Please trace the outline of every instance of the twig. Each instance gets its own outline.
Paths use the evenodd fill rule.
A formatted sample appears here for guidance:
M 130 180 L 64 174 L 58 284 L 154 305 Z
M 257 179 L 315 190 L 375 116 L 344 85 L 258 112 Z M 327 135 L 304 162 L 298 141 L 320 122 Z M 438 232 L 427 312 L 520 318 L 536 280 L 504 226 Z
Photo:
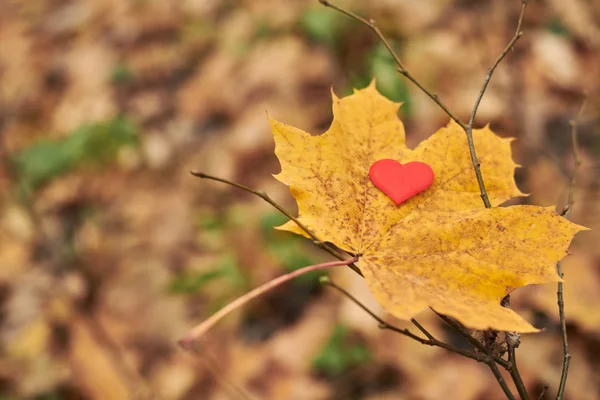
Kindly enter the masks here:
M 411 318 L 410 322 L 418 328 L 429 340 L 433 340 L 434 341 L 436 340 L 429 331 L 426 330 L 415 318 Z
M 494 362 L 489 362 L 488 365 L 493 374 L 500 385 L 508 400 L 516 400 L 514 396 L 508 387 L 507 384 L 499 370 L 497 366 Z
M 152 393 L 141 374 L 136 369 L 131 367 L 125 357 L 125 353 L 121 347 L 110 335 L 98 319 L 93 317 L 78 310 L 83 324 L 87 325 L 88 330 L 94 340 L 107 354 L 110 360 L 111 365 L 124 380 L 125 385 L 131 399 L 140 400 L 152 399 Z
M 521 28 L 525 10 L 528 0 L 522 0 L 521 10 L 515 34 L 499 56 L 488 70 L 484 82 L 473 107 L 468 125 L 449 110 L 449 108 L 440 100 L 438 95 L 425 88 L 406 68 L 385 37 L 379 29 L 373 19 L 368 20 L 350 11 L 333 4 L 326 0 L 318 0 L 323 5 L 333 9 L 361 23 L 373 31 L 384 45 L 395 60 L 398 72 L 404 76 L 414 84 L 425 94 L 431 99 L 453 120 L 465 131 L 467 138 L 470 155 L 473 166 L 480 191 L 480 195 L 486 208 L 491 208 L 491 203 L 488 196 L 481 171 L 481 166 L 477 156 L 472 133 L 474 121 L 483 96 L 486 91 L 492 76 L 496 68 L 513 47 L 522 34 Z
M 333 9 L 363 24 L 372 30 L 378 37 L 387 49 L 394 59 L 397 65 L 397 70 L 414 84 L 425 94 L 437 104 L 447 115 L 464 129 L 466 129 L 466 124 L 451 112 L 447 106 L 440 100 L 438 95 L 429 91 L 417 80 L 409 72 L 377 26 L 375 21 L 372 19 L 368 20 L 350 11 L 333 4 L 326 0 L 319 0 L 320 3 L 325 6 Z
M 489 337 L 489 333 L 487 332 L 484 334 L 486 343 L 485 347 L 489 362 L 487 364 L 494 375 L 496 379 L 500 385 L 506 396 L 510 400 L 516 400 L 514 396 L 508 387 L 508 386 L 497 366 L 494 361 L 492 349 L 492 345 Z
M 557 301 L 559 312 L 560 328 L 563 345 L 563 362 L 560 382 L 556 396 L 556 400 L 562 400 L 565 392 L 571 357 L 569 350 L 564 307 L 563 283 L 559 282 L 557 286 Z M 560 261 L 557 264 L 557 272 L 560 278 L 563 278 L 564 274 L 563 274 Z
M 402 329 L 391 325 L 377 315 L 352 295 L 344 289 L 332 282 L 326 277 L 322 277 L 320 282 L 337 290 L 365 311 L 374 319 L 378 322 L 381 329 L 387 329 L 398 333 L 408 337 L 422 344 L 432 346 L 436 346 L 485 364 L 489 367 L 505 393 L 508 399 L 515 399 L 498 369 L 496 364 L 501 365 L 504 369 L 509 369 L 509 363 L 505 360 L 492 354 L 487 347 L 478 341 L 467 332 L 465 328 L 448 317 L 444 315 L 436 313 L 438 315 L 452 327 L 471 342 L 480 352 L 467 351 L 440 341 L 434 337 L 417 321 L 413 318 L 411 321 L 428 339 L 424 339 L 412 333 L 406 328 Z M 522 400 L 528 399 L 526 396 Z
M 565 392 L 571 357 L 568 346 L 568 341 L 564 306 L 563 283 L 559 282 L 557 286 L 557 301 L 559 312 L 560 327 L 563 345 L 563 363 L 560 382 L 556 396 L 556 400 L 562 400 Z M 574 162 L 574 167 L 571 181 L 569 186 L 569 190 L 567 203 L 560 214 L 568 219 L 569 215 L 574 203 L 574 192 L 577 180 L 577 174 L 581 163 L 581 159 L 579 154 L 578 139 L 578 121 L 583 111 L 587 99 L 584 97 L 577 114 L 575 118 L 569 121 L 572 142 Z M 560 261 L 557 264 L 557 273 L 562 280 L 563 274 Z
M 518 392 L 521 397 L 521 400 L 529 400 L 529 396 L 527 392 L 523 381 L 518 370 L 516 362 L 516 355 L 515 348 L 507 340 L 509 366 L 508 371 L 510 374 L 516 387 Z
M 461 324 L 457 322 L 453 319 L 449 317 L 439 313 L 433 310 L 443 321 L 462 336 L 472 344 L 474 348 L 475 348 L 481 352 L 486 353 L 487 351 L 485 345 L 480 342 L 469 333 Z M 506 369 L 508 368 L 508 362 L 497 355 L 493 355 L 493 358 L 496 363 Z
M 515 33 L 512 38 L 506 46 L 503 51 L 488 70 L 487 74 L 484 79 L 484 83 L 477 98 L 472 111 L 469 122 L 467 126 L 472 127 L 475 117 L 484 94 L 488 86 L 495 69 L 514 46 L 523 33 L 521 30 L 524 15 L 528 0 L 522 0 L 521 9 Z
M 436 338 L 419 323 L 414 318 L 410 320 L 428 339 L 421 338 L 405 328 L 404 329 L 396 327 L 388 323 L 380 317 L 347 291 L 329 280 L 329 278 L 324 276 L 319 280 L 322 284 L 327 285 L 337 290 L 357 305 L 377 321 L 380 329 L 386 329 L 406 336 L 420 343 L 425 345 L 443 348 L 451 352 L 461 355 L 479 362 L 487 363 L 487 357 L 486 355 L 461 349 L 440 341 Z
M 206 368 L 215 380 L 223 389 L 227 396 L 229 398 L 233 400 L 253 400 L 253 398 L 241 387 L 227 378 L 225 374 L 220 367 L 217 358 L 204 348 L 201 355 L 196 349 L 190 350 L 198 357 L 196 357 Z
M 542 400 L 544 397 L 549 387 L 549 384 L 545 384 L 539 396 L 538 395 L 538 400 Z
M 587 97 L 585 96 L 578 110 L 576 117 L 569 121 L 570 132 L 572 143 L 572 147 L 574 162 L 574 166 L 571 180 L 569 185 L 567 202 L 560 215 L 568 219 L 569 215 L 574 203 L 574 192 L 577 182 L 577 176 L 581 163 L 581 158 L 579 153 L 578 136 L 578 121 L 585 107 Z
M 472 133 L 473 125 L 479 106 L 486 91 L 492 76 L 495 70 L 501 62 L 514 46 L 523 33 L 521 30 L 524 15 L 528 0 L 521 0 L 521 9 L 515 33 L 512 38 L 498 57 L 489 69 L 484 79 L 484 82 L 473 107 L 469 122 L 466 126 L 462 126 L 466 133 L 472 162 L 475 167 L 476 176 L 480 188 L 482 201 L 483 201 L 486 208 L 491 208 L 491 204 L 489 200 L 481 172 L 480 167 L 480 163 L 476 155 Z
M 509 356 L 508 362 L 502 358 L 492 353 L 490 348 L 491 344 L 489 342 L 489 333 L 485 332 L 486 342 L 485 346 L 472 336 L 463 326 L 452 319 L 436 312 L 436 314 L 450 326 L 464 337 L 475 347 L 479 350 L 487 353 L 494 363 L 500 365 L 509 372 L 522 399 L 523 400 L 529 400 L 529 398 L 517 367 L 515 353 L 515 347 L 507 341 Z M 494 369 L 497 369 L 495 365 L 488 364 L 488 365 L 496 377 L 497 376 Z M 499 381 L 501 385 L 503 384 Z
M 515 349 L 520 345 L 520 335 L 514 332 L 505 332 L 505 342 L 507 347 L 508 359 L 508 366 L 507 370 L 510 374 L 514 384 L 522 400 L 529 400 L 529 397 L 517 366 L 516 353 Z M 510 308 L 510 295 L 506 295 L 501 302 L 501 307 Z
M 318 247 L 324 250 L 341 261 L 345 260 L 344 256 L 326 243 L 321 241 L 313 232 L 295 217 L 287 211 L 270 197 L 265 191 L 257 191 L 246 186 L 221 178 L 213 176 L 200 172 L 194 171 L 190 171 L 191 174 L 202 179 L 208 179 L 224 183 L 248 192 L 261 198 L 295 223 L 309 235 L 313 239 L 313 243 Z M 358 274 L 363 276 L 358 266 L 353 263 L 347 265 Z
M 178 344 L 185 349 L 189 349 L 192 342 L 196 339 L 204 334 L 213 326 L 224 317 L 249 301 L 280 285 L 306 273 L 325 269 L 331 267 L 348 265 L 359 260 L 357 255 L 351 259 L 343 261 L 328 262 L 314 265 L 307 266 L 283 275 L 271 280 L 238 298 L 224 307 L 207 319 L 189 331 L 184 338 L 178 341 Z

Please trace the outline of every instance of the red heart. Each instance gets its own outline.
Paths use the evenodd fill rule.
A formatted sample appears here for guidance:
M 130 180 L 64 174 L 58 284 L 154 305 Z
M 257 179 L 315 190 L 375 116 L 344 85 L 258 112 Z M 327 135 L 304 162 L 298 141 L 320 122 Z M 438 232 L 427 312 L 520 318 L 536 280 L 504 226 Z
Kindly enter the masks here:
M 430 166 L 424 163 L 416 161 L 402 164 L 395 160 L 389 159 L 383 159 L 375 162 L 370 168 L 369 173 L 370 178 L 374 185 L 394 201 L 398 205 L 426 189 L 432 184 L 434 177 L 434 173 Z

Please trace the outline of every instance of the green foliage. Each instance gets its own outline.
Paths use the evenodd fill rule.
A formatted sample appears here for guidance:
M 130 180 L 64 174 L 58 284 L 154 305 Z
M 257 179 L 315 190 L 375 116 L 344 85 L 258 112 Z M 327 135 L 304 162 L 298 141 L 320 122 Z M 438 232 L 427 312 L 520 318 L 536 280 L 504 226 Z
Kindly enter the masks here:
M 279 32 L 275 29 L 270 26 L 268 20 L 265 18 L 260 18 L 255 21 L 253 34 L 252 35 L 252 41 L 255 42 L 277 35 Z
M 70 135 L 60 139 L 51 140 L 43 139 L 13 156 L 12 162 L 18 175 L 23 189 L 28 193 L 36 190 L 53 179 L 66 173 L 82 164 L 104 165 L 114 160 L 120 147 L 137 144 L 137 136 L 136 129 L 131 121 L 123 117 L 118 117 L 105 122 L 82 126 Z
M 263 238 L 268 241 L 272 240 L 276 240 L 281 237 L 282 232 L 275 230 L 274 227 L 278 226 L 286 222 L 287 222 L 287 217 L 278 212 L 268 212 L 263 215 L 260 220 L 259 225 Z
M 219 269 L 215 269 L 207 272 L 192 274 L 181 275 L 172 280 L 169 286 L 169 291 L 173 293 L 183 293 L 187 294 L 192 293 L 196 293 L 209 283 L 223 275 L 224 271 Z
M 335 48 L 342 38 L 344 29 L 348 22 L 346 18 L 335 11 L 324 7 L 317 7 L 309 9 L 300 16 L 299 25 L 312 42 L 317 43 L 322 43 L 331 48 Z
M 545 28 L 550 32 L 556 35 L 567 37 L 571 37 L 571 33 L 563 24 L 559 18 L 553 18 L 551 21 L 546 24 Z
M 220 232 L 223 230 L 226 223 L 226 220 L 213 212 L 208 212 L 204 211 L 199 213 L 196 217 L 195 221 L 198 228 L 205 232 Z
M 304 245 L 305 241 L 301 237 L 284 232 L 278 231 L 273 227 L 281 225 L 287 221 L 286 217 L 279 213 L 268 213 L 261 218 L 260 225 L 262 236 L 268 251 L 275 257 L 288 272 L 319 262 L 309 254 L 308 255 Z M 322 275 L 322 272 L 316 271 L 316 272 L 303 275 L 297 278 L 297 282 L 316 282 L 318 276 Z
M 112 71 L 111 76 L 111 81 L 113 85 L 118 86 L 126 84 L 132 81 L 134 77 L 133 72 L 124 65 L 120 64 L 115 67 Z
M 369 53 L 366 59 L 366 71 L 365 75 L 355 77 L 351 83 L 351 87 L 367 87 L 373 77 L 376 79 L 377 89 L 386 97 L 390 100 L 403 103 L 401 110 L 407 118 L 412 114 L 412 101 L 406 80 L 399 73 L 394 59 L 385 46 L 381 43 L 377 43 Z
M 247 287 L 247 279 L 241 270 L 238 261 L 234 255 L 230 253 L 222 256 L 213 268 L 207 271 L 203 272 L 188 274 L 183 274 L 174 278 L 168 286 L 168 291 L 172 293 L 187 294 L 197 293 L 209 284 L 218 279 L 223 279 L 229 287 L 235 290 L 242 289 Z
M 330 376 L 334 376 L 342 374 L 350 368 L 358 365 L 368 363 L 372 358 L 371 352 L 363 344 L 354 344 L 349 341 L 349 331 L 344 325 L 337 325 L 334 330 L 329 340 L 317 356 L 312 363 L 312 368 L 318 372 Z

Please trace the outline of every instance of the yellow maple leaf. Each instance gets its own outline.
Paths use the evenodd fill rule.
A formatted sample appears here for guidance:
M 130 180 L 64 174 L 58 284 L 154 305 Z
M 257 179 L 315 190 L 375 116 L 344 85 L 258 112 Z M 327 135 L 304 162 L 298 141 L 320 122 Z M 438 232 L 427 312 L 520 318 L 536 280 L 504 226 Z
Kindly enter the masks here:
M 283 170 L 275 177 L 289 187 L 298 204 L 299 220 L 323 241 L 327 241 L 352 254 L 361 254 L 360 266 L 369 287 L 375 297 L 388 312 L 401 319 L 410 319 L 426 307 L 456 318 L 466 326 L 477 329 L 489 328 L 506 331 L 531 332 L 537 330 L 512 310 L 501 306 L 499 301 L 514 289 L 530 284 L 559 281 L 554 264 L 564 256 L 574 234 L 583 228 L 557 215 L 552 208 L 521 206 L 484 209 L 470 157 L 465 132 L 453 121 L 412 150 L 406 147 L 404 128 L 397 116 L 399 105 L 381 96 L 372 85 L 340 100 L 333 94 L 333 123 L 323 135 L 315 136 L 271 119 L 276 146 L 275 152 Z M 500 138 L 487 127 L 472 132 L 491 204 L 496 206 L 512 197 L 522 195 L 513 179 L 515 164 L 511 158 L 510 139 Z M 394 159 L 403 164 L 412 161 L 424 162 L 433 169 L 436 178 L 429 188 L 398 206 L 372 183 L 369 177 L 369 169 L 374 162 L 383 159 Z M 309 237 L 300 227 L 291 221 L 279 228 Z

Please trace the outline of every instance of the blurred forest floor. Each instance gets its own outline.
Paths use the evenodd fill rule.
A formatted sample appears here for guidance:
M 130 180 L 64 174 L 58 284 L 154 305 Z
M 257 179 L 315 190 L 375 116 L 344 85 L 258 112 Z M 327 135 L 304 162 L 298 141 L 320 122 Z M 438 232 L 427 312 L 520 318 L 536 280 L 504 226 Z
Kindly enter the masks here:
M 378 88 L 390 99 L 405 102 L 400 111 L 412 147 L 449 122 L 441 110 L 397 74 L 391 58 L 369 29 L 312 1 L 258 0 L 89 0 L 7 1 L 0 2 L 0 155 L 0 399 L 66 400 L 71 399 L 501 399 L 501 390 L 485 366 L 378 328 L 371 318 L 339 294 L 320 287 L 314 275 L 297 280 L 256 301 L 223 321 L 203 338 L 194 354 L 184 353 L 175 343 L 187 330 L 242 293 L 286 271 L 330 259 L 306 240 L 271 229 L 284 221 L 268 204 L 236 189 L 190 176 L 188 170 L 199 170 L 264 190 L 292 211 L 294 203 L 287 188 L 270 176 L 280 171 L 265 111 L 277 119 L 317 134 L 331 123 L 331 87 L 341 97 L 377 78 Z M 518 185 L 531 196 L 511 203 L 564 207 L 574 161 L 568 121 L 576 116 L 585 90 L 590 95 L 578 125 L 582 163 L 576 189 L 572 220 L 596 230 L 578 236 L 564 265 L 567 315 L 572 360 L 566 398 L 581 400 L 600 399 L 600 150 L 599 120 L 600 2 L 580 0 L 530 1 L 524 24 L 524 35 L 497 70 L 478 114 L 478 127 L 487 123 L 500 135 L 518 138 L 514 143 Z M 342 1 L 338 3 L 378 21 L 411 72 L 461 117 L 467 118 L 487 70 L 515 31 L 520 1 L 420 0 Z M 562 361 L 555 284 L 519 289 L 513 296 L 514 307 L 544 332 L 524 337 L 518 352 L 520 369 L 534 398 L 549 384 L 545 400 L 555 397 Z M 331 278 L 377 310 L 364 285 L 352 272 L 333 270 Z M 447 342 L 461 343 L 426 311 L 418 319 Z

